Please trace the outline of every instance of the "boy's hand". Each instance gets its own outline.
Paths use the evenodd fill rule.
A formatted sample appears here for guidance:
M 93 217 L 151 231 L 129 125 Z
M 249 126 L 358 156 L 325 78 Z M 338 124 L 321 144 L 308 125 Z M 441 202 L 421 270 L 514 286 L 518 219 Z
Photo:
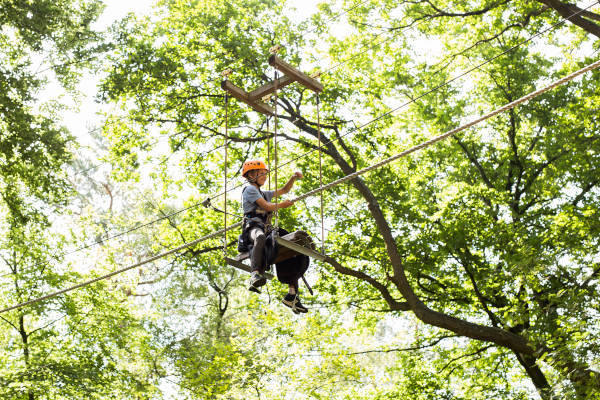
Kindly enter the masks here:
M 291 206 L 295 203 L 293 201 L 289 200 L 283 200 L 283 201 L 279 203 L 280 207 L 282 208 L 286 208 Z
M 301 172 L 297 171 L 293 174 L 293 176 L 292 177 L 296 179 L 301 179 L 303 178 L 303 174 Z

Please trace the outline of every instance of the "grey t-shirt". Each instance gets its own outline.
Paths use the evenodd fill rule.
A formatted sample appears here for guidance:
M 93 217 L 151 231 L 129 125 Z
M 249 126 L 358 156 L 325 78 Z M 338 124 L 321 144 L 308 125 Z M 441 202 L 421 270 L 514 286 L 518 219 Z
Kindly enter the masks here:
M 262 210 L 256 203 L 257 199 L 264 198 L 268 202 L 270 202 L 274 195 L 274 191 L 270 191 L 268 190 L 262 191 L 263 195 L 261 195 L 261 191 L 253 185 L 249 185 L 243 189 L 242 198 L 243 211 L 245 215 L 258 209 L 266 213 L 266 210 Z

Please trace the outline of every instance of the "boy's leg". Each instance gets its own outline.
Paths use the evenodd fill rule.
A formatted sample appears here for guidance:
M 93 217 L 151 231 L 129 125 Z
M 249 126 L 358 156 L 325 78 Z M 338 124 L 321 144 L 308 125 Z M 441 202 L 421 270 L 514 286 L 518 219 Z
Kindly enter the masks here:
M 249 290 L 260 293 L 258 288 L 262 286 L 266 283 L 266 279 L 263 275 L 264 271 L 263 262 L 264 247 L 266 242 L 266 237 L 263 230 L 261 228 L 255 227 L 249 232 L 250 239 L 254 242 L 251 258 L 251 262 L 252 274 L 250 280 Z
M 251 267 L 253 272 L 257 270 L 260 274 L 264 273 L 263 259 L 264 249 L 266 241 L 266 236 L 264 232 L 261 228 L 256 227 L 251 230 L 249 235 L 251 240 L 253 241 L 253 248 L 251 258 Z

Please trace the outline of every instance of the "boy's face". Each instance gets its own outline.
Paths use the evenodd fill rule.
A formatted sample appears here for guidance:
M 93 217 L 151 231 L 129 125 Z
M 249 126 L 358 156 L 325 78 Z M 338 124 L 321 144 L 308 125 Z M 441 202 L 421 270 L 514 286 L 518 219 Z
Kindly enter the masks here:
M 265 169 L 261 169 L 257 170 L 253 170 L 249 172 L 249 175 L 250 181 L 254 181 L 256 183 L 260 186 L 264 185 L 268 177 L 268 171 Z

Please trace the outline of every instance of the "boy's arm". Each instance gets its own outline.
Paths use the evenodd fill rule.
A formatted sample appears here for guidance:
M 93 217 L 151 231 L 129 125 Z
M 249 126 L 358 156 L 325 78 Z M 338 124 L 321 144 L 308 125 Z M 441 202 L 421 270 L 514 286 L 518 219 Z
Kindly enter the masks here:
M 301 172 L 295 172 L 285 185 L 281 188 L 275 190 L 274 193 L 274 197 L 279 196 L 280 196 L 289 192 L 292 188 L 294 184 L 297 179 L 302 179 L 303 175 Z
M 274 203 L 268 202 L 263 198 L 261 198 L 256 201 L 257 205 L 261 208 L 269 212 L 275 211 L 277 209 L 286 208 L 292 205 L 294 203 L 293 202 L 289 200 L 285 200 L 279 203 Z

